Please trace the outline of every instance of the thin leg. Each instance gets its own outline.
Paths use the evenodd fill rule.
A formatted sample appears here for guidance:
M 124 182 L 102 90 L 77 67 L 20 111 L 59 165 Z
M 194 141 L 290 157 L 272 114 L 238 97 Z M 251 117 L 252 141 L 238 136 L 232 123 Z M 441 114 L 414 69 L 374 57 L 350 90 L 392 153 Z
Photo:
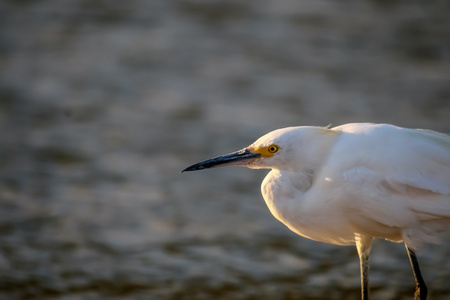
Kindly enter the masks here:
M 362 299 L 364 300 L 368 300 L 369 298 L 369 254 L 365 255 L 360 256 L 360 262 L 361 282 L 361 289 Z
M 370 252 L 372 244 L 372 238 L 363 236 L 357 236 L 355 240 L 356 240 L 356 244 L 360 261 L 361 283 L 361 294 L 363 300 L 369 300 L 369 264 Z
M 426 300 L 427 296 L 427 288 L 423 278 L 421 274 L 417 258 L 413 250 L 411 249 L 405 244 L 408 254 L 413 271 L 415 279 L 416 287 L 414 297 L 415 300 Z

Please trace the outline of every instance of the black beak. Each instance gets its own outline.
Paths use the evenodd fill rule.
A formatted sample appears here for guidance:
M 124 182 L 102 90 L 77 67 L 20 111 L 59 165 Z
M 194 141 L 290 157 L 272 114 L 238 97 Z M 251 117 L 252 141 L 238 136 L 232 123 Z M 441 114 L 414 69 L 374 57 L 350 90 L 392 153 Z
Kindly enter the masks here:
M 223 166 L 230 165 L 243 165 L 245 161 L 249 161 L 256 158 L 260 157 L 260 154 L 251 152 L 246 148 L 243 149 L 229 154 L 228 154 L 210 159 L 193 165 L 186 168 L 181 172 L 193 171 Z

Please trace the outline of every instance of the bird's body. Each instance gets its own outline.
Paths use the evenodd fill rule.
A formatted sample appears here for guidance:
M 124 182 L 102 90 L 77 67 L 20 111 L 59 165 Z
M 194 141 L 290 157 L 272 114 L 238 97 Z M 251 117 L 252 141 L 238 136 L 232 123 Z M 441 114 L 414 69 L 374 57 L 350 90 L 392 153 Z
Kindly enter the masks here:
M 413 248 L 432 239 L 434 234 L 450 226 L 450 137 L 441 134 L 400 128 L 388 125 L 356 124 L 349 124 L 331 129 L 326 129 L 315 127 L 300 127 L 284 129 L 285 134 L 289 132 L 307 136 L 311 134 L 316 138 L 298 139 L 296 149 L 309 148 L 297 158 L 289 159 L 289 166 L 282 169 L 273 169 L 264 180 L 262 187 L 262 193 L 267 204 L 273 215 L 292 230 L 300 235 L 318 241 L 340 245 L 355 244 L 355 234 L 384 238 L 397 242 L 405 241 Z M 262 138 L 269 144 L 274 143 L 270 135 Z M 306 135 L 301 131 L 312 131 Z
M 267 134 L 245 149 L 191 166 L 186 171 L 233 164 L 256 168 L 268 168 L 272 169 L 263 182 L 261 189 L 267 205 L 274 216 L 297 234 L 318 241 L 340 245 L 356 244 L 360 256 L 363 279 L 363 298 L 368 299 L 368 259 L 373 238 L 383 238 L 396 242 L 404 242 L 408 250 L 416 279 L 418 299 L 425 299 L 426 291 L 413 250 L 425 242 L 434 242 L 437 233 L 450 228 L 450 136 L 432 131 L 403 128 L 385 124 L 354 123 L 331 128 L 303 126 L 280 129 Z

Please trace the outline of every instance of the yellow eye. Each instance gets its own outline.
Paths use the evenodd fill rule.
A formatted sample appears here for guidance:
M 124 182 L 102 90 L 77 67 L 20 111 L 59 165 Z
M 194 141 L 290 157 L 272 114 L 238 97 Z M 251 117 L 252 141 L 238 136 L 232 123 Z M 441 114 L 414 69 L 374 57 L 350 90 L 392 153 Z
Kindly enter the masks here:
M 278 149 L 279 149 L 277 145 L 270 145 L 267 149 L 270 153 L 274 153 L 278 151 Z

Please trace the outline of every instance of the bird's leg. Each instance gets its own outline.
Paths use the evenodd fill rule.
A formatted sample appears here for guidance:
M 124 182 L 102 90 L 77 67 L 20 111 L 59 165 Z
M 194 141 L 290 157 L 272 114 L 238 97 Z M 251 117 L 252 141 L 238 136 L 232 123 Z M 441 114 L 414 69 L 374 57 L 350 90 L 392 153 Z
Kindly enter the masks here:
M 358 235 L 355 237 L 356 245 L 360 261 L 361 283 L 361 294 L 363 300 L 369 300 L 369 264 L 370 252 L 373 238 L 365 236 Z
M 427 297 L 427 288 L 423 278 L 421 274 L 417 258 L 413 250 L 410 248 L 405 244 L 408 254 L 413 271 L 415 280 L 416 286 L 414 297 L 415 300 L 425 300 Z
M 364 300 L 368 300 L 369 298 L 369 254 L 365 254 L 361 256 L 360 257 L 360 262 L 361 282 L 361 289 L 362 299 Z

